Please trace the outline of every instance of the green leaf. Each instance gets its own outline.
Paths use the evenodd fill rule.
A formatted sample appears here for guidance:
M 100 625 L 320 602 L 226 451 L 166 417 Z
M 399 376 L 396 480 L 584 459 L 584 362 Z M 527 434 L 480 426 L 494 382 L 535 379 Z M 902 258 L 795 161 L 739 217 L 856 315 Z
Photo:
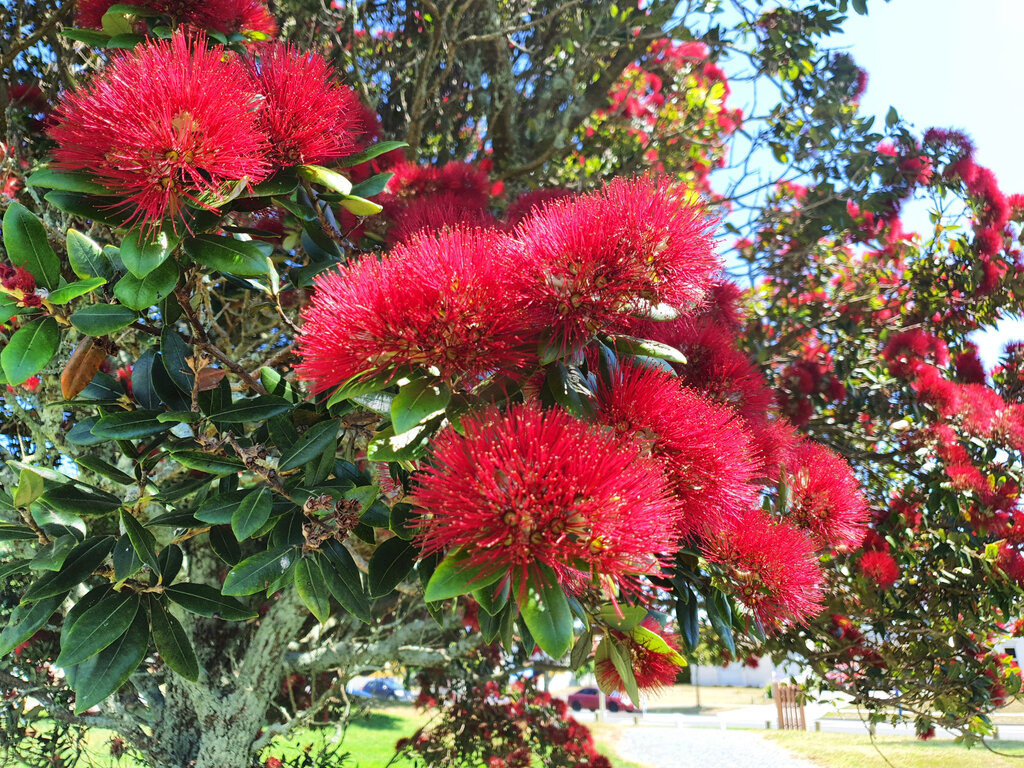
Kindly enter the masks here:
M 336 172 L 318 165 L 302 165 L 297 168 L 300 177 L 326 187 L 344 195 L 350 194 L 352 190 L 352 183 L 344 176 Z
M 360 395 L 376 392 L 387 386 L 394 376 L 393 372 L 385 371 L 372 376 L 368 373 L 359 375 L 351 378 L 335 391 L 327 401 L 327 407 L 330 408 L 336 404 Z
M 296 405 L 302 402 L 302 397 L 284 378 L 279 372 L 265 366 L 260 368 L 260 379 L 262 384 L 269 394 L 281 397 Z
M 527 583 L 525 595 L 519 605 L 522 617 L 539 647 L 553 659 L 559 659 L 569 651 L 573 641 L 573 620 L 569 603 L 554 573 L 549 567 L 540 566 L 540 573 L 544 584 L 534 584 L 532 580 Z
M 101 277 L 96 277 L 73 282 L 61 287 L 50 293 L 48 299 L 51 304 L 58 305 L 66 304 L 73 300 L 82 296 L 106 284 L 107 280 Z
M 236 509 L 248 493 L 245 490 L 226 493 L 220 493 L 212 496 L 204 501 L 195 512 L 195 516 L 198 520 L 215 525 L 229 524 Z
M 351 555 L 341 542 L 332 539 L 325 542 L 317 555 L 327 586 L 331 593 L 347 612 L 368 624 L 371 618 L 370 603 L 362 585 L 360 573 Z
M 4 523 L 0 523 L 0 542 L 5 541 L 31 541 L 37 539 L 37 534 L 30 528 L 26 526 Z
M 126 509 L 122 509 L 121 516 L 122 523 L 134 549 L 141 560 L 155 573 L 159 573 L 160 569 L 156 551 L 155 536 Z
M 42 628 L 58 608 L 66 597 L 66 593 L 53 596 L 30 603 L 18 605 L 10 615 L 7 625 L 0 634 L 0 658 L 7 655 L 16 647 L 30 638 L 41 628 Z
M 330 596 L 325 577 L 318 560 L 312 557 L 302 557 L 295 566 L 294 580 L 297 591 L 304 604 L 320 623 L 326 622 L 330 614 Z
M 574 644 L 570 657 L 570 669 L 577 670 L 585 663 L 593 649 L 593 632 L 588 626 Z
M 94 337 L 104 336 L 126 327 L 138 319 L 138 312 L 119 304 L 94 304 L 82 308 L 73 313 L 70 317 L 71 324 L 81 332 Z
M 384 209 L 381 205 L 372 201 L 353 195 L 344 195 L 339 202 L 341 206 L 356 216 L 364 217 L 378 214 Z
M 336 163 L 339 167 L 350 167 L 359 165 L 380 155 L 391 151 L 409 146 L 407 143 L 396 141 L 384 141 L 373 144 L 362 152 L 339 159 Z
M 178 239 L 173 233 L 169 233 L 165 230 L 161 230 L 155 233 L 155 238 L 148 230 L 144 232 L 142 227 L 136 227 L 125 236 L 120 246 L 120 254 L 122 262 L 129 272 L 135 277 L 140 279 L 144 278 L 164 263 L 177 245 Z
M 96 181 L 92 175 L 83 171 L 58 171 L 49 167 L 42 167 L 26 179 L 25 186 L 101 195 L 107 195 L 111 193 L 109 189 Z
M 30 563 L 30 570 L 37 570 L 59 571 L 66 557 L 78 542 L 78 538 L 72 533 L 61 533 L 56 539 L 49 544 L 37 550 Z
M 285 471 L 302 466 L 320 456 L 329 446 L 333 444 L 338 435 L 340 427 L 338 421 L 330 420 L 312 425 L 291 449 L 282 453 L 281 459 L 278 464 L 278 471 Z
M 248 193 L 249 197 L 263 197 L 283 195 L 290 195 L 298 185 L 298 179 L 294 169 L 286 168 L 280 170 L 264 181 L 251 187 Z
M 255 277 L 267 275 L 269 270 L 267 259 L 256 243 L 249 241 L 242 241 L 226 235 L 202 235 L 194 238 L 186 238 L 184 242 L 185 252 L 193 261 L 212 270 L 241 277 Z
M 629 653 L 614 640 L 606 636 L 599 645 L 598 655 L 606 655 L 612 662 L 622 682 L 626 692 L 630 699 L 634 704 L 640 700 L 638 687 Z
M 387 172 L 375 175 L 353 186 L 351 194 L 361 198 L 369 198 L 381 193 L 384 189 L 389 181 L 395 173 Z
M 609 604 L 602 606 L 596 615 L 601 624 L 619 631 L 627 632 L 638 626 L 646 618 L 648 611 L 644 606 L 632 606 L 619 603 L 617 611 L 616 606 Z
M 378 432 L 367 446 L 367 458 L 371 461 L 408 461 L 420 458 L 426 454 L 430 439 L 437 425 L 423 424 L 401 434 L 395 434 L 394 428 L 390 426 Z
M 151 628 L 153 641 L 159 654 L 168 667 L 181 676 L 192 681 L 198 680 L 199 674 L 198 660 L 188 637 L 180 622 L 168 611 L 162 600 L 156 599 L 151 601 Z
M 8 206 L 3 218 L 3 241 L 8 257 L 13 265 L 24 267 L 35 279 L 38 286 L 51 290 L 55 289 L 59 286 L 60 276 L 60 261 L 48 241 L 45 228 L 40 220 L 20 203 L 14 202 Z
M 62 640 L 62 647 L 56 663 L 63 668 L 78 664 L 95 655 L 116 641 L 128 628 L 139 611 L 140 603 L 138 594 L 126 591 L 122 593 L 114 592 L 105 597 L 90 608 L 77 620 Z
M 240 542 L 247 539 L 263 527 L 269 519 L 272 509 L 272 494 L 270 489 L 265 486 L 247 494 L 231 515 L 231 526 L 236 539 Z
M 401 388 L 391 404 L 391 412 L 392 422 L 395 433 L 404 433 L 423 423 L 442 415 L 451 398 L 451 391 L 444 385 L 434 385 L 423 379 L 417 379 Z
M 111 556 L 114 568 L 115 579 L 120 582 L 125 580 L 136 574 L 143 567 L 143 562 L 134 549 L 128 536 L 121 536 L 115 543 Z
M 102 651 L 78 666 L 74 673 L 76 694 L 75 713 L 81 714 L 100 702 L 123 685 L 143 660 L 148 649 L 149 627 L 145 612 L 139 610 L 126 632 Z
M 127 307 L 141 311 L 158 303 L 173 292 L 180 276 L 178 268 L 173 260 L 168 260 L 150 272 L 143 278 L 139 278 L 132 274 L 126 274 L 115 284 L 113 292 L 116 298 Z
M 244 465 L 241 460 L 231 457 L 215 455 L 196 450 L 184 450 L 170 453 L 170 457 L 185 467 L 216 475 L 232 474 L 244 470 Z
M 65 595 L 70 590 L 87 579 L 105 559 L 113 547 L 114 539 L 110 536 L 88 538 L 76 546 L 68 553 L 59 571 L 47 573 L 30 586 L 23 596 L 23 601 L 33 601 L 58 595 Z
M 501 578 L 497 586 L 492 585 L 474 590 L 473 596 L 488 615 L 498 616 L 508 603 L 511 592 L 511 577 Z
M 133 485 L 136 481 L 134 478 L 111 464 L 95 456 L 82 456 L 74 458 L 76 462 L 80 467 L 106 478 L 116 483 L 123 485 Z
M 102 514 L 110 512 L 121 506 L 122 500 L 114 495 L 98 489 L 89 488 L 69 483 L 49 490 L 40 497 L 41 501 L 53 510 L 66 514 L 78 515 L 83 514 Z
M 44 478 L 38 473 L 28 467 L 20 469 L 18 484 L 14 491 L 13 498 L 13 503 L 15 507 L 23 508 L 27 507 L 34 501 L 42 495 L 44 491 Z
M 165 587 L 164 594 L 170 599 L 192 613 L 211 618 L 218 618 L 231 621 L 243 621 L 256 618 L 259 613 L 246 607 L 236 599 L 222 595 L 216 588 L 207 585 L 190 583 L 184 583 Z
M 0 364 L 9 384 L 14 385 L 22 384 L 29 378 L 37 374 L 51 359 L 58 350 L 60 343 L 60 335 L 57 321 L 51 316 L 36 319 L 20 328 L 12 335 L 0 354 Z
M 651 651 L 668 656 L 677 666 L 686 666 L 687 662 L 679 653 L 668 644 L 662 636 L 642 626 L 637 626 L 630 633 L 633 639 L 639 644 Z
M 396 537 L 383 542 L 372 555 L 369 565 L 368 583 L 370 595 L 374 597 L 379 597 L 389 594 L 410 572 L 414 566 L 417 553 L 416 548 L 406 541 Z
M 131 439 L 147 437 L 168 430 L 170 425 L 159 421 L 157 417 L 162 411 L 146 409 L 138 409 L 130 411 L 124 411 L 101 417 L 92 428 L 91 433 L 97 437 L 107 439 Z
M 60 190 L 55 190 L 48 193 L 43 197 L 47 202 L 67 213 L 102 224 L 114 227 L 124 226 L 131 214 L 125 207 L 114 198 L 93 196 L 80 193 Z
M 612 336 L 609 340 L 617 353 L 651 357 L 676 363 L 685 364 L 687 360 L 684 354 L 674 347 L 651 340 L 637 338 L 629 336 Z
M 728 650 L 735 656 L 736 651 L 731 626 L 731 609 L 726 598 L 721 592 L 714 590 L 712 595 L 705 599 L 705 610 L 712 626 Z
M 103 249 L 93 240 L 86 235 L 72 228 L 67 231 L 66 241 L 67 255 L 73 271 L 80 279 L 97 278 L 103 278 L 108 281 L 114 276 L 114 271 L 109 259 L 104 253 Z
M 292 409 L 293 405 L 285 399 L 269 395 L 261 395 L 254 397 L 237 401 L 216 414 L 216 421 L 220 423 L 233 424 L 260 421 L 286 413 Z
M 179 333 L 170 325 L 165 325 L 161 332 L 160 346 L 161 352 L 160 357 L 163 368 L 177 389 L 184 393 L 190 394 L 193 388 L 194 374 L 188 364 L 187 359 L 192 354 L 192 350 Z M 179 409 L 180 410 L 187 410 L 187 406 Z
M 227 574 L 223 586 L 223 594 L 237 596 L 254 594 L 266 589 L 273 581 L 292 566 L 296 553 L 292 548 L 260 552 L 242 561 Z
M 451 553 L 443 559 L 434 571 L 425 588 L 424 599 L 431 602 L 453 598 L 491 585 L 498 581 L 506 572 L 500 568 L 495 569 L 488 573 L 482 574 L 486 569 L 481 566 L 467 566 L 465 556 L 460 550 Z
M 77 28 L 66 28 L 60 31 L 61 35 L 70 39 L 85 43 L 88 47 L 101 48 L 105 47 L 110 35 L 97 30 Z
M 182 550 L 178 545 L 171 543 L 161 550 L 158 557 L 158 561 L 160 577 L 160 581 L 164 583 L 170 583 L 176 578 L 184 563 L 184 556 Z M 151 584 L 155 584 L 158 581 L 151 575 Z

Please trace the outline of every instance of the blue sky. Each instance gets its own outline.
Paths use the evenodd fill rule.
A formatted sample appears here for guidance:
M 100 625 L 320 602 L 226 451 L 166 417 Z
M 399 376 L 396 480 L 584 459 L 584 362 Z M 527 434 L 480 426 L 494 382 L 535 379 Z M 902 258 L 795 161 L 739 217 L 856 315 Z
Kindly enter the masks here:
M 847 48 L 861 67 L 869 71 L 869 87 L 862 101 L 863 110 L 883 117 L 891 105 L 920 131 L 932 126 L 963 128 L 975 140 L 977 162 L 993 169 L 1005 193 L 1024 192 L 1024 148 L 1021 143 L 1024 123 L 1024 101 L 1021 97 L 1021 78 L 1024 74 L 1024 41 L 1020 33 L 1024 17 L 1024 0 L 903 0 L 870 0 L 866 18 L 852 13 L 843 33 L 830 39 L 833 46 Z M 1004 320 L 997 332 L 982 334 L 977 339 L 983 359 L 990 366 L 995 363 L 1005 341 L 1024 340 L 1024 320 Z

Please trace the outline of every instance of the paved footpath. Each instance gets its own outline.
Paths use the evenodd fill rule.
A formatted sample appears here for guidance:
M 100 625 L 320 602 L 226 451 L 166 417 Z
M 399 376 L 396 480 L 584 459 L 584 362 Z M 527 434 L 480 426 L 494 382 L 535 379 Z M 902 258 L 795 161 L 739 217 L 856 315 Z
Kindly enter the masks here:
M 624 727 L 616 749 L 621 757 L 651 768 L 816 768 L 813 763 L 794 757 L 777 745 L 765 739 L 756 731 L 722 730 L 699 728 L 645 727 Z

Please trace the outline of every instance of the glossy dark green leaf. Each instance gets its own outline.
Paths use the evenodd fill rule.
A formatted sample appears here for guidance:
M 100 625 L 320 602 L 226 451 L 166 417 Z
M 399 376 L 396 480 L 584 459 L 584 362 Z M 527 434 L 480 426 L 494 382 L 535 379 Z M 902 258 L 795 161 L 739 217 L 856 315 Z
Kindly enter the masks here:
M 43 167 L 33 173 L 27 178 L 25 183 L 27 187 L 31 187 L 60 190 L 90 194 L 105 195 L 110 193 L 108 189 L 94 179 L 91 174 L 83 171 L 75 171 L 57 170 L 50 167 Z
M 67 441 L 73 445 L 82 446 L 88 446 L 97 445 L 107 441 L 107 439 L 93 434 L 92 429 L 98 421 L 99 417 L 93 416 L 82 420 L 73 425 L 71 429 L 65 435 Z
M 433 384 L 425 379 L 417 379 L 402 387 L 391 403 L 391 416 L 395 434 L 407 432 L 417 426 L 442 415 L 451 397 L 451 393 L 446 386 Z
M 617 353 L 657 358 L 671 362 L 683 364 L 687 362 L 685 355 L 677 349 L 661 342 L 627 336 L 613 336 L 610 340 Z
M 36 601 L 19 605 L 12 612 L 5 627 L 0 635 L 0 657 L 6 656 L 16 647 L 30 638 L 43 627 L 65 599 L 66 593 L 56 595 Z
M 87 220 L 116 227 L 122 227 L 126 223 L 131 214 L 115 199 L 61 190 L 55 190 L 48 193 L 43 197 L 46 201 L 63 211 Z
M 242 561 L 227 574 L 223 586 L 223 594 L 237 596 L 254 594 L 266 589 L 275 579 L 291 567 L 296 557 L 296 552 L 291 549 L 277 549 L 258 553 Z
M 86 400 L 117 401 L 125 394 L 125 390 L 121 383 L 111 375 L 101 372 L 97 372 L 87 386 L 79 395 L 80 399 Z
M 69 483 L 49 490 L 39 499 L 45 504 L 52 509 L 66 514 L 91 515 L 108 513 L 120 507 L 123 502 L 120 498 L 104 491 L 98 489 L 88 488 Z
M 3 523 L 0 523 L 0 541 L 29 541 L 37 539 L 37 535 L 32 529 L 27 526 Z
M 330 593 L 318 559 L 311 557 L 303 557 L 296 564 L 294 575 L 295 586 L 300 598 L 309 610 L 319 622 L 324 623 L 330 616 Z
M 156 552 L 155 536 L 126 509 L 122 509 L 121 520 L 127 534 L 139 558 L 155 572 L 160 570 Z
M 418 551 L 410 543 L 396 537 L 383 542 L 372 555 L 369 566 L 368 585 L 371 596 L 378 597 L 388 594 L 404 579 L 408 576 L 414 565 Z
M 150 602 L 151 629 L 153 641 L 160 656 L 170 669 L 190 681 L 198 681 L 199 673 L 198 661 L 191 643 L 181 623 L 170 613 L 162 600 L 156 599 Z
M 394 150 L 403 148 L 408 146 L 408 144 L 400 141 L 382 141 L 371 145 L 363 151 L 357 154 L 348 156 L 340 159 L 335 162 L 339 167 L 350 167 L 359 165 L 380 155 Z
M 233 514 L 247 494 L 247 491 L 236 491 L 227 493 L 218 493 L 205 500 L 194 513 L 197 520 L 216 525 L 230 524 Z
M 159 421 L 157 417 L 162 411 L 147 409 L 136 410 L 119 412 L 100 418 L 92 428 L 92 434 L 102 439 L 131 439 L 147 437 L 168 430 L 171 425 Z
M 36 318 L 13 333 L 0 353 L 0 364 L 8 382 L 13 385 L 22 384 L 29 378 L 37 374 L 47 365 L 59 348 L 60 334 L 57 322 L 53 317 Z
M 177 544 L 171 543 L 162 549 L 158 556 L 158 564 L 161 581 L 166 584 L 172 582 L 178 575 L 184 563 L 184 555 L 182 549 Z M 151 581 L 156 582 L 155 578 L 151 577 Z
M 269 519 L 272 507 L 272 491 L 266 486 L 247 493 L 232 513 L 231 520 L 232 531 L 239 542 L 244 541 L 262 528 Z
M 242 621 L 256 618 L 258 614 L 234 598 L 222 595 L 218 590 L 208 585 L 189 583 L 183 583 L 165 587 L 164 595 L 190 612 L 207 617 L 235 621 Z
M 115 285 L 113 291 L 116 298 L 127 307 L 138 310 L 143 310 L 158 303 L 173 292 L 180 276 L 179 269 L 173 260 L 167 260 L 140 279 L 132 274 L 125 274 Z
M 70 321 L 75 328 L 87 335 L 97 337 L 108 335 L 126 327 L 138 319 L 138 312 L 118 304 L 93 304 L 78 310 L 70 315 Z
M 114 568 L 115 580 L 122 581 L 136 574 L 143 567 L 143 562 L 136 552 L 128 536 L 121 536 L 115 544 L 111 556 Z
M 121 485 L 131 485 L 135 483 L 135 478 L 134 478 L 106 461 L 95 456 L 80 456 L 75 458 L 76 463 L 82 468 L 92 472 Z
M 102 278 L 108 281 L 114 276 L 114 270 L 102 247 L 89 237 L 76 229 L 71 228 L 67 230 L 66 245 L 68 260 L 72 269 L 79 278 L 84 279 L 93 277 Z
M 35 279 L 37 285 L 51 291 L 59 287 L 60 275 L 60 260 L 49 244 L 45 228 L 39 219 L 18 202 L 11 202 L 3 216 L 3 241 L 8 257 L 13 265 L 24 267 Z
M 230 525 L 218 525 L 211 527 L 208 535 L 211 547 L 216 555 L 226 563 L 233 566 L 239 563 L 241 559 L 241 549 L 231 530 Z
M 50 293 L 48 299 L 50 303 L 58 306 L 67 304 L 73 300 L 82 296 L 106 284 L 107 280 L 101 277 L 88 278 L 65 285 Z
M 367 458 L 372 461 L 410 461 L 421 458 L 425 455 L 429 447 L 430 439 L 437 427 L 437 421 L 430 424 L 419 425 L 402 434 L 395 434 L 394 429 L 390 426 L 376 433 L 373 439 L 367 447 Z
M 191 348 L 177 331 L 173 327 L 165 325 L 161 333 L 160 345 L 161 349 L 160 359 L 166 372 L 176 387 L 184 393 L 190 394 L 193 388 L 194 374 L 187 361 L 192 354 Z M 187 408 L 180 408 L 174 407 L 173 410 L 187 410 Z
M 270 267 L 267 258 L 254 242 L 239 240 L 227 235 L 202 235 L 198 237 L 184 239 L 184 247 L 186 254 L 197 263 L 212 270 L 242 277 L 256 277 L 268 274 Z
M 100 652 L 77 666 L 74 675 L 76 686 L 75 714 L 81 714 L 100 702 L 123 685 L 144 659 L 149 646 L 149 625 L 144 611 L 138 611 L 129 627 L 122 635 Z
M 189 468 L 216 475 L 231 474 L 245 469 L 242 461 L 236 458 L 211 454 L 196 450 L 173 451 L 170 455 L 172 459 Z
M 502 569 L 492 569 L 488 573 L 482 566 L 468 566 L 463 552 L 452 552 L 438 564 L 426 586 L 423 598 L 428 601 L 438 601 L 453 598 L 488 586 L 498 581 L 506 572 Z
M 388 182 L 394 175 L 394 173 L 388 172 L 375 175 L 353 186 L 351 194 L 358 197 L 365 198 L 372 197 L 383 192 Z
M 136 227 L 126 234 L 120 246 L 120 254 L 122 262 L 130 274 L 140 279 L 144 278 L 165 262 L 177 244 L 178 238 L 164 230 L 155 232 L 143 231 L 141 227 Z
M 48 573 L 41 577 L 28 588 L 23 597 L 25 601 L 32 601 L 68 593 L 71 589 L 86 580 L 100 565 L 111 551 L 115 540 L 110 536 L 90 537 L 76 546 L 67 555 L 58 571 Z
M 79 538 L 72 533 L 62 533 L 50 543 L 36 550 L 35 554 L 30 562 L 30 569 L 37 571 L 58 571 L 62 566 L 67 556 L 79 542 Z
M 364 622 L 369 623 L 371 616 L 370 603 L 363 586 L 360 573 L 351 555 L 341 542 L 332 539 L 324 543 L 318 557 L 327 586 L 331 593 L 347 612 Z
M 62 640 L 62 647 L 56 663 L 62 667 L 78 664 L 95 655 L 116 641 L 128 628 L 139 611 L 140 603 L 139 597 L 136 593 L 126 591 L 121 593 L 113 592 L 86 610 Z
M 573 640 L 573 618 L 566 596 L 555 575 L 550 568 L 544 567 L 540 570 L 544 580 L 543 584 L 528 583 L 524 599 L 520 603 L 521 615 L 539 647 L 553 659 L 559 659 L 569 651 Z
M 340 427 L 338 421 L 330 420 L 313 425 L 306 431 L 298 442 L 288 452 L 283 452 L 278 467 L 278 471 L 285 471 L 301 466 L 319 457 L 325 449 L 333 443 L 338 434 Z
M 239 400 L 215 414 L 217 422 L 227 424 L 236 424 L 263 420 L 286 413 L 293 408 L 292 404 L 285 399 L 269 395 L 260 395 L 255 397 Z
M 296 405 L 302 402 L 302 395 L 276 371 L 265 366 L 260 369 L 260 379 L 262 384 L 269 394 L 281 397 Z

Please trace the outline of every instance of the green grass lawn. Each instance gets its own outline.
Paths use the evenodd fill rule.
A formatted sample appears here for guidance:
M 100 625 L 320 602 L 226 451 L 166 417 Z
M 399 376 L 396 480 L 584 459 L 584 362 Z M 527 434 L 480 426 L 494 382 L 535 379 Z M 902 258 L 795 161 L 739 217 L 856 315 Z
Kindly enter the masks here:
M 929 741 L 925 742 L 912 738 L 893 736 L 878 736 L 875 740 L 878 749 L 892 765 L 898 768 L 1020 768 L 1024 754 L 1024 742 L 999 741 L 991 742 L 993 749 L 1013 756 L 1007 757 L 995 754 L 981 745 L 969 748 L 949 740 Z M 876 750 L 867 734 L 841 734 L 821 732 L 781 731 L 763 732 L 765 736 L 794 754 L 826 768 L 890 768 Z
M 350 757 L 344 764 L 345 768 L 411 768 L 413 764 L 405 759 L 394 759 L 396 742 L 401 738 L 410 736 L 427 721 L 427 716 L 409 706 L 393 706 L 355 714 L 345 732 L 340 745 L 340 753 L 350 752 Z M 276 742 L 264 755 L 280 757 L 299 755 L 309 744 L 318 750 L 325 745 L 332 748 L 336 746 L 337 730 L 332 726 L 321 728 L 300 730 L 283 741 Z M 116 762 L 109 754 L 109 741 L 112 732 L 101 729 L 90 729 L 87 737 L 89 758 L 97 768 L 145 768 L 147 767 L 126 757 Z M 644 768 L 634 763 L 614 757 L 614 743 L 617 738 L 617 728 L 599 725 L 599 730 L 595 730 L 595 739 L 601 753 L 609 756 L 615 768 Z M 17 763 L 9 768 L 22 768 L 22 763 Z

